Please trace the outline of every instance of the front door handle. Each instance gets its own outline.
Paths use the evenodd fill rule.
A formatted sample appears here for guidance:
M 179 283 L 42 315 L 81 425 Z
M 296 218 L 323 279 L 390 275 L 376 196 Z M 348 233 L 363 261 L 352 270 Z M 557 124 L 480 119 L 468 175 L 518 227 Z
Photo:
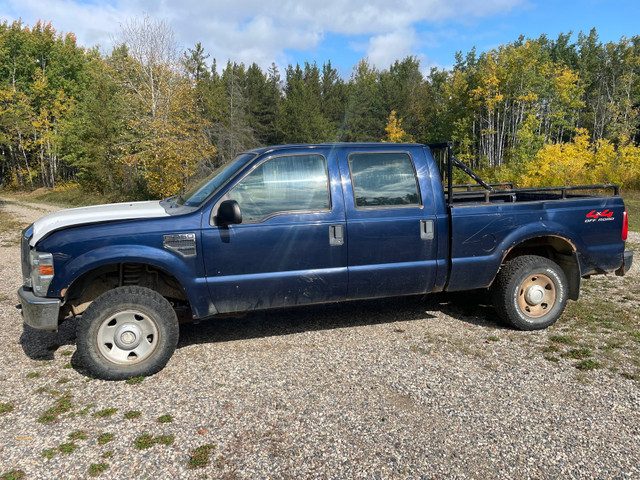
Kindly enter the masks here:
M 329 238 L 331 246 L 339 246 L 344 244 L 344 226 L 340 224 L 336 225 L 329 225 Z
M 433 220 L 420 220 L 420 236 L 422 240 L 434 240 L 434 224 Z

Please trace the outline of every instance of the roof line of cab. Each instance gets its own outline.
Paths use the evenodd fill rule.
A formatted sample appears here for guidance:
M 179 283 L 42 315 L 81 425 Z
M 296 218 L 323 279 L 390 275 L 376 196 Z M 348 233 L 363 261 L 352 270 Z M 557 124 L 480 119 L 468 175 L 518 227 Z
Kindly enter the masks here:
M 302 143 L 298 144 L 289 144 L 268 146 L 249 150 L 247 153 L 255 153 L 260 155 L 275 150 L 308 148 L 310 149 L 317 148 L 351 148 L 374 147 L 379 148 L 380 146 L 384 146 L 390 149 L 398 148 L 417 147 L 423 147 L 423 144 L 413 143 L 402 143 L 380 142 L 330 142 L 326 143 L 322 143 L 306 144 Z

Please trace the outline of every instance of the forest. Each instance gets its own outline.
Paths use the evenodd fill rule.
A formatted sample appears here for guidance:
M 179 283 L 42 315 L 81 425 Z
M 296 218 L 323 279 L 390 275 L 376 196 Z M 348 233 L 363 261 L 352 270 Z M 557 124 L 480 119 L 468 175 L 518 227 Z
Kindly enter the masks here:
M 273 144 L 296 143 L 376 141 L 429 143 L 453 140 L 457 157 L 493 181 L 510 181 L 519 186 L 555 185 L 616 182 L 626 190 L 640 190 L 640 35 L 603 44 L 595 30 L 534 39 L 521 37 L 488 52 L 458 52 L 451 68 L 423 71 L 417 57 L 404 57 L 381 71 L 363 58 L 345 80 L 329 62 L 289 65 L 282 73 L 275 63 L 265 71 L 259 66 L 228 61 L 222 68 L 199 43 L 183 52 L 166 22 L 145 17 L 125 23 L 110 54 L 78 45 L 73 33 L 60 33 L 49 23 L 0 22 L 0 188 L 17 190 L 52 189 L 76 189 L 120 200 L 166 197 L 184 191 L 191 182 L 205 176 L 247 149 Z

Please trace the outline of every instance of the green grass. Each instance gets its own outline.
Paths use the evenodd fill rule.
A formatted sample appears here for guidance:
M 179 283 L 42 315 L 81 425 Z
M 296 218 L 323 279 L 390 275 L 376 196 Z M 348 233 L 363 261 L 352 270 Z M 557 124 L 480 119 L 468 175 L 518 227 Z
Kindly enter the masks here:
M 212 444 L 205 444 L 196 448 L 193 452 L 188 462 L 188 468 L 194 469 L 195 468 L 202 468 L 209 465 L 210 461 L 209 457 L 212 452 L 216 449 L 216 446 Z
M 58 190 L 46 189 L 40 189 L 32 194 L 18 197 L 26 202 L 39 202 L 46 203 L 62 207 L 73 207 L 90 205 L 94 205 L 116 201 L 115 197 L 113 200 L 99 194 L 85 191 L 78 186 L 72 186 L 67 188 Z
M 31 373 L 26 374 L 26 378 L 30 378 L 28 379 L 34 378 L 38 378 L 42 375 L 38 372 L 29 372 Z
M 47 410 L 37 421 L 40 423 L 51 423 L 57 420 L 59 416 L 64 413 L 68 412 L 74 408 L 71 399 L 71 393 L 67 392 L 55 401 L 55 405 Z
M 161 435 L 155 439 L 155 442 L 166 446 L 173 444 L 174 440 L 174 435 Z
M 58 453 L 57 450 L 58 449 L 46 449 L 41 452 L 41 456 L 47 459 L 51 459 L 52 458 Z
M 132 377 L 126 380 L 125 381 L 126 384 L 134 385 L 142 383 L 145 377 L 141 376 L 137 376 L 139 377 Z
M 99 435 L 97 440 L 100 445 L 104 445 L 114 439 L 114 434 L 110 433 L 104 433 L 100 435 Z
M 561 357 L 566 358 L 580 359 L 584 359 L 592 356 L 592 351 L 588 348 L 580 348 L 578 349 L 572 349 L 562 354 L 561 353 Z
M 580 362 L 575 365 L 576 368 L 580 370 L 593 370 L 599 368 L 600 368 L 600 363 L 597 361 L 589 359 Z
M 13 402 L 9 402 L 5 403 L 0 403 L 0 415 L 13 411 L 15 407 Z
M 62 444 L 58 447 L 58 451 L 63 455 L 67 455 L 71 454 L 76 451 L 78 447 L 77 446 L 74 442 L 67 442 L 69 443 Z
M 130 420 L 138 418 L 141 416 L 141 412 L 139 411 L 128 411 L 124 414 L 124 418 Z
M 636 191 L 631 191 L 629 192 L 625 192 L 623 195 L 624 202 L 627 210 L 629 222 L 629 229 L 635 231 L 640 231 L 640 192 Z
M 77 412 L 77 415 L 79 415 L 83 416 L 88 414 L 91 409 L 91 408 L 95 407 L 95 404 L 88 404 L 82 409 Z
M 162 435 L 154 438 L 151 434 L 143 434 L 136 438 L 134 442 L 135 447 L 140 450 L 149 449 L 155 444 L 159 444 L 167 446 L 171 445 L 174 441 L 174 435 Z
M 159 423 L 169 423 L 173 422 L 173 419 L 171 415 L 170 414 L 166 414 L 161 416 L 157 419 L 158 424 Z
M 155 442 L 153 436 L 149 434 L 144 434 L 137 437 L 134 442 L 135 447 L 139 450 L 147 449 L 152 447 L 153 446 Z
M 640 346 L 638 326 L 638 314 L 635 302 L 619 301 L 622 296 L 631 295 L 638 289 L 638 279 L 630 278 L 627 283 L 609 284 L 600 278 L 585 282 L 584 295 L 577 301 L 568 303 L 562 319 L 551 330 L 548 345 L 540 349 L 548 360 L 555 361 L 559 358 L 579 361 L 572 365 L 579 370 L 586 372 L 597 369 L 605 369 L 611 373 L 633 379 L 640 377 Z
M 85 431 L 81 430 L 76 430 L 68 435 L 69 440 L 76 440 L 87 439 L 88 437 L 87 433 Z
M 99 475 L 103 472 L 107 470 L 109 466 L 107 463 L 102 462 L 100 463 L 92 463 L 89 468 L 88 470 L 88 474 L 93 477 L 95 477 Z
M 111 407 L 113 408 L 102 409 L 104 410 L 102 410 L 94 413 L 93 416 L 97 418 L 105 418 L 113 416 L 117 411 L 119 409 Z
M 0 478 L 2 480 L 20 480 L 26 478 L 26 473 L 22 470 L 14 470 L 3 474 Z

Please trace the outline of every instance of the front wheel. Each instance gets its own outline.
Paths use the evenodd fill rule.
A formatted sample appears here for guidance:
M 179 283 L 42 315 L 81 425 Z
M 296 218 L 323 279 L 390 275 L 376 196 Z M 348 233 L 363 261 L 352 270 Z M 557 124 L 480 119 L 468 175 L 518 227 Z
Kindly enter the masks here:
M 557 264 L 546 258 L 532 255 L 517 257 L 507 262 L 499 272 L 491 289 L 492 301 L 499 316 L 506 322 L 516 328 L 523 330 L 533 330 L 542 329 L 554 324 L 564 311 L 568 297 L 567 278 L 563 271 Z
M 82 316 L 77 328 L 77 349 L 82 366 L 94 377 L 109 380 L 121 380 L 133 377 L 153 375 L 164 367 L 172 355 L 177 345 L 179 333 L 178 321 L 174 310 L 167 300 L 156 292 L 147 288 L 135 286 L 126 286 L 111 290 L 101 295 L 92 302 Z

